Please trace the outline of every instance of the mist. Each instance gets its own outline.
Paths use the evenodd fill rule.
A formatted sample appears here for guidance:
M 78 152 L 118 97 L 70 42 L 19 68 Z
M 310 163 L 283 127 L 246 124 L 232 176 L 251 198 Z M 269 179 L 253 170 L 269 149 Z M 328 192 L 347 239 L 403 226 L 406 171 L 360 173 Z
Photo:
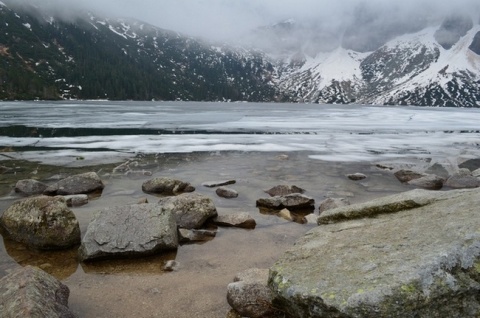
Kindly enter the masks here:
M 292 19 L 307 26 L 316 25 L 331 33 L 340 33 L 351 28 L 368 26 L 380 30 L 386 25 L 393 28 L 403 24 L 412 27 L 429 24 L 440 24 L 445 17 L 451 14 L 470 15 L 475 24 L 480 21 L 480 1 L 476 0 L 394 0 L 346 0 L 334 2 L 330 0 L 168 0 L 15 0 L 14 3 L 34 3 L 66 18 L 72 17 L 81 9 L 90 10 L 106 16 L 117 17 L 129 17 L 139 19 L 159 27 L 176 31 L 189 35 L 207 38 L 213 40 L 232 40 L 260 27 L 280 22 L 287 19 Z

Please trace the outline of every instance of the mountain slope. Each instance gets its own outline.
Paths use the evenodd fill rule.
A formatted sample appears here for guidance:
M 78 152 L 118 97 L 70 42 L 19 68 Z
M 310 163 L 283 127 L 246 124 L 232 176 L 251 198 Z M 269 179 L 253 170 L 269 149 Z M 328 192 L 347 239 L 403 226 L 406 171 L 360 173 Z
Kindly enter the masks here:
M 348 103 L 385 104 L 472 107 L 480 107 L 480 26 L 466 23 L 459 23 L 463 28 L 458 32 L 453 32 L 451 27 L 446 31 L 445 26 L 429 27 L 415 33 L 405 34 L 392 39 L 372 52 L 361 53 L 339 47 L 332 51 L 319 53 L 314 57 L 306 57 L 300 65 L 291 62 L 297 57 L 283 60 L 278 84 L 282 90 L 293 97 L 296 101 L 322 103 Z M 445 36 L 447 31 L 453 36 Z
M 215 46 L 134 20 L 100 18 L 90 13 L 79 13 L 77 18 L 65 21 L 51 16 L 37 7 L 18 7 L 5 1 L 0 7 L 0 16 L 5 23 L 0 24 L 0 31 L 3 35 L 0 41 L 0 99 L 54 99 L 58 98 L 109 99 L 224 100 L 270 101 L 283 98 L 271 83 L 273 67 L 259 52 L 234 50 L 226 46 Z

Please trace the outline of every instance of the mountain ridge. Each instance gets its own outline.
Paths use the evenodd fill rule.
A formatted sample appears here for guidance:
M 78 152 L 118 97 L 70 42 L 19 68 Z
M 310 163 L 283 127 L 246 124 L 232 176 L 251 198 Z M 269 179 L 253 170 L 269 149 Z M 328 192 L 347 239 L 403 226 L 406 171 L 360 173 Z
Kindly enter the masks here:
M 345 46 L 355 47 L 354 35 L 362 37 L 361 31 L 370 32 L 369 24 L 359 31 L 347 29 L 349 37 L 345 45 L 331 33 L 318 33 L 290 19 L 255 32 L 246 41 L 251 43 L 267 43 L 263 49 L 209 42 L 156 27 L 134 19 L 104 18 L 87 11 L 65 20 L 57 19 L 37 6 L 17 8 L 6 0 L 0 3 L 0 15 L 6 23 L 0 25 L 0 30 L 4 35 L 0 40 L 0 99 L 92 99 L 177 100 L 281 102 L 336 103 L 470 107 L 480 107 L 480 24 L 465 16 L 453 15 L 434 26 L 406 28 L 416 31 L 397 35 L 398 31 L 389 31 L 375 39 L 373 44 L 361 44 L 361 48 L 373 47 L 372 51 L 354 50 Z M 358 24 L 366 18 L 360 14 Z

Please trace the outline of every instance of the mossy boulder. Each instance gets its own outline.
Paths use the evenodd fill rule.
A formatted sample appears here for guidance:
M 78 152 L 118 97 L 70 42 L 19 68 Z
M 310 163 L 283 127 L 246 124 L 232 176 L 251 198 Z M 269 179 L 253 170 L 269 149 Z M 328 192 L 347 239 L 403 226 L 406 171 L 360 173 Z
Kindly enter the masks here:
M 358 204 L 326 211 L 327 218 L 320 221 L 321 225 L 310 231 L 302 238 L 270 268 L 269 285 L 276 296 L 273 305 L 295 317 L 480 317 L 480 220 L 479 216 L 480 190 L 457 190 L 445 192 L 416 190 L 362 204 Z
M 73 213 L 67 206 L 64 198 L 60 197 L 51 197 L 41 196 L 29 198 L 15 202 L 8 208 L 0 218 L 0 224 L 5 230 L 8 236 L 14 240 L 28 245 L 28 246 L 40 249 L 59 249 L 71 247 L 80 243 L 80 230 L 78 221 Z

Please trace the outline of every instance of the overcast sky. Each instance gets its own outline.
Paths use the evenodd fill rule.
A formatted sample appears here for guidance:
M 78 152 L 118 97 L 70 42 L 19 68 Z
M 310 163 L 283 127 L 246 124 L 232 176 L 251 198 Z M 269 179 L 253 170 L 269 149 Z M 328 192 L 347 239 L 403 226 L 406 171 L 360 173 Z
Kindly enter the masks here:
M 423 15 L 427 19 L 434 20 L 450 12 L 460 11 L 475 15 L 476 22 L 480 21 L 480 0 L 36 0 L 45 5 L 55 6 L 62 11 L 76 10 L 78 5 L 118 16 L 134 17 L 164 28 L 169 29 L 196 36 L 205 36 L 216 39 L 232 38 L 256 27 L 273 23 L 292 18 L 298 21 L 321 21 L 328 24 L 342 24 L 351 19 L 355 8 L 362 2 L 366 3 L 370 6 L 378 7 L 383 19 L 406 19 Z M 18 1 L 36 1 L 34 0 L 14 0 Z

